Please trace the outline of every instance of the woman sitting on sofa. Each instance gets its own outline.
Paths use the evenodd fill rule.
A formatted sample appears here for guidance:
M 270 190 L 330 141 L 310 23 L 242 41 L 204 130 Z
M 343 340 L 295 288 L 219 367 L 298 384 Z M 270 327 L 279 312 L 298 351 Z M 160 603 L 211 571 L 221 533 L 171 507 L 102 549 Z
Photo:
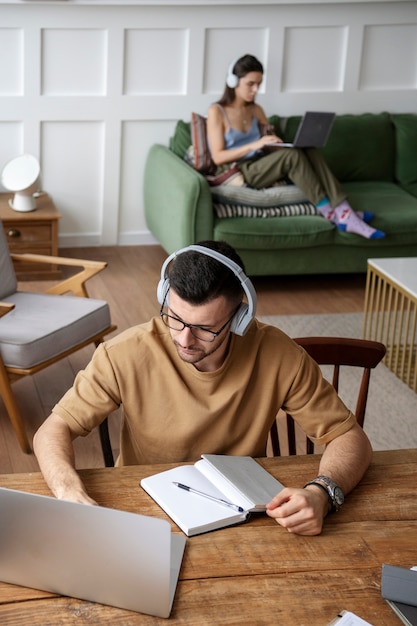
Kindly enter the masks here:
M 230 65 L 225 90 L 221 99 L 209 108 L 207 120 L 207 133 L 212 159 L 217 166 L 238 162 L 238 166 L 247 184 L 256 189 L 271 187 L 274 183 L 287 177 L 304 192 L 307 198 L 316 206 L 319 213 L 334 224 L 341 230 L 354 233 L 370 239 L 381 239 L 386 234 L 369 226 L 364 220 L 372 220 L 373 214 L 356 214 L 350 206 L 340 185 L 317 150 L 276 147 L 272 148 L 272 144 L 282 143 L 282 139 L 273 134 L 262 134 L 261 129 L 268 127 L 268 120 L 263 110 L 255 101 L 258 90 L 263 78 L 263 66 L 253 55 L 245 55 Z

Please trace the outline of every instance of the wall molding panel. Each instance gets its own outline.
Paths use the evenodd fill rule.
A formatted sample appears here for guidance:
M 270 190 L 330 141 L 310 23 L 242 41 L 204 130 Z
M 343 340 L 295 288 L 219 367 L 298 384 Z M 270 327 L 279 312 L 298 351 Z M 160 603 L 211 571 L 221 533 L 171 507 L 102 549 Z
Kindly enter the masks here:
M 202 114 L 221 95 L 229 62 L 247 52 L 254 54 L 264 63 L 265 76 L 258 98 L 268 114 L 301 114 L 308 109 L 334 110 L 338 114 L 382 111 L 417 112 L 417 2 L 392 0 L 343 2 L 336 0 L 273 1 L 239 0 L 127 0 L 120 2 L 108 0 L 0 0 L 0 168 L 13 157 L 28 151 L 41 159 L 42 188 L 50 194 L 63 217 L 60 223 L 60 246 L 151 244 L 155 242 L 146 227 L 143 208 L 143 173 L 147 153 L 153 142 L 167 144 L 178 119 L 189 120 L 192 110 Z

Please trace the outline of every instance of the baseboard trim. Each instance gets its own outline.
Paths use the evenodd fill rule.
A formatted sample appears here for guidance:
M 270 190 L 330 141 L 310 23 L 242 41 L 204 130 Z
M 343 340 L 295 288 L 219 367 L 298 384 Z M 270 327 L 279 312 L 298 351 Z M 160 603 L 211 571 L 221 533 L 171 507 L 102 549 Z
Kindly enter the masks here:
M 88 247 L 94 247 L 110 245 L 126 246 L 133 245 L 145 246 L 146 245 L 158 245 L 159 243 L 153 235 L 147 231 L 139 231 L 141 232 L 120 233 L 116 243 L 111 243 L 105 242 L 99 234 L 89 233 L 85 233 L 80 235 L 68 234 L 59 234 L 59 248 L 65 248 Z

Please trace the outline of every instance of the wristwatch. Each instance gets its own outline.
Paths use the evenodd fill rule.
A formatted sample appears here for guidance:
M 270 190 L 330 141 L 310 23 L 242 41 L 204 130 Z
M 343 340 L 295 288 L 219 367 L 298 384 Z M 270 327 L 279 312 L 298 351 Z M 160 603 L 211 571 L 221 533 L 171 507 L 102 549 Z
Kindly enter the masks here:
M 314 484 L 326 491 L 329 499 L 329 503 L 331 507 L 330 511 L 339 511 L 344 502 L 344 495 L 342 490 L 334 481 L 329 478 L 325 476 L 319 476 L 312 480 L 308 482 L 304 487 Z

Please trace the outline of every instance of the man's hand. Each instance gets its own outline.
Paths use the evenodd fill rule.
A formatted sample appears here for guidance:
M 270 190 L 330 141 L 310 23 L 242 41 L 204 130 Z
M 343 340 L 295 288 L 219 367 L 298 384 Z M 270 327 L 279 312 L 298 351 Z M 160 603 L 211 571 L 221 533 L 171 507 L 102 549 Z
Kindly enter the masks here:
M 327 495 L 317 486 L 312 485 L 304 489 L 286 488 L 276 495 L 267 506 L 266 511 L 269 516 L 273 518 L 282 526 L 288 530 L 288 532 L 303 535 L 317 535 L 321 533 L 323 526 L 324 519 L 329 511 L 329 501 Z
M 314 484 L 302 489 L 286 488 L 273 498 L 267 506 L 267 514 L 290 532 L 303 535 L 316 535 L 321 533 L 324 520 L 329 510 L 329 498 L 323 489 Z M 369 440 L 361 427 L 356 422 L 348 431 L 337 437 L 327 444 L 320 461 L 318 475 L 327 476 L 337 483 L 346 495 L 356 486 L 368 467 L 372 457 L 372 450 Z
M 90 505 L 97 506 L 97 502 L 88 496 L 88 495 L 82 487 L 81 488 L 63 489 L 56 489 L 55 495 L 58 499 L 84 504 Z
M 74 452 L 72 442 L 74 435 L 64 420 L 56 414 L 52 413 L 43 423 L 35 434 L 34 441 L 34 451 L 46 482 L 54 495 L 59 499 L 92 505 L 98 504 L 90 498 L 75 468 Z

